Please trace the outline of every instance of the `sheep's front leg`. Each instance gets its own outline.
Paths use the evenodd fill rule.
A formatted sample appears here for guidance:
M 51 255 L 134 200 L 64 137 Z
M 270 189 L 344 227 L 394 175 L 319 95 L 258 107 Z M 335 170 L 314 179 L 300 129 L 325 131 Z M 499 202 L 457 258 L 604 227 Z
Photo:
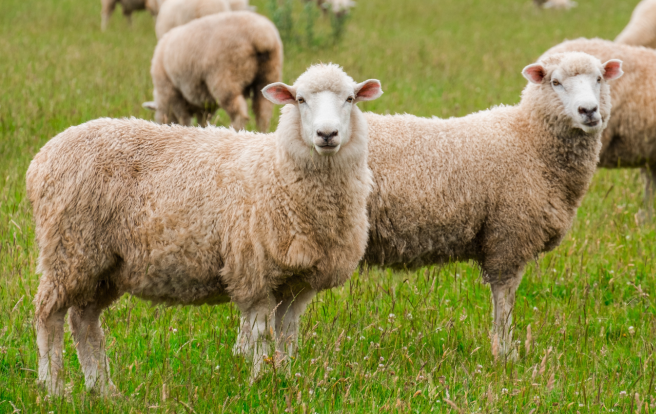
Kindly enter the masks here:
M 644 198 L 644 211 L 641 210 L 638 214 L 639 221 L 644 223 L 653 218 L 654 214 L 654 199 L 656 183 L 656 165 L 652 166 L 648 166 L 641 168 L 641 173 L 645 185 Z
M 288 356 L 294 356 L 297 350 L 299 325 L 300 316 L 304 313 L 307 306 L 316 295 L 316 291 L 306 288 L 296 295 L 289 295 L 284 298 L 276 310 L 275 320 L 277 339 L 276 345 L 277 351 Z
M 252 352 L 252 348 L 250 342 L 251 335 L 250 315 L 246 312 L 242 312 L 240 319 L 240 323 L 239 330 L 236 342 L 233 348 L 233 355 L 237 356 L 240 355 L 245 357 Z
M 272 319 L 275 311 L 276 303 L 272 294 L 264 298 L 247 305 L 237 305 L 242 309 L 243 319 L 242 330 L 238 341 L 245 356 L 252 355 L 253 361 L 252 378 L 255 378 L 259 374 L 264 358 L 270 356 L 270 348 L 269 343 L 276 338 Z M 244 329 L 244 323 L 247 323 L 248 329 Z M 252 354 L 246 351 L 252 349 Z
M 491 283 L 494 313 L 494 327 L 492 341 L 493 353 L 498 343 L 498 351 L 500 356 L 504 355 L 508 355 L 512 358 L 517 358 L 516 352 L 513 352 L 512 341 L 512 313 L 515 303 L 516 291 L 521 281 L 521 271 L 516 276 L 502 283 Z

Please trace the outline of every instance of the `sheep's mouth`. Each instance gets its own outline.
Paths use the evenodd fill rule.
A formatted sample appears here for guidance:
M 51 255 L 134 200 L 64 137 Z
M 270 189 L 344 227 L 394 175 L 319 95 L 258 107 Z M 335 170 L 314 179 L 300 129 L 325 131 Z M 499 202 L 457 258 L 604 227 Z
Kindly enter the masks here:
M 588 127 L 594 127 L 600 124 L 600 120 L 594 120 L 592 121 L 584 122 L 583 124 Z
M 330 155 L 335 153 L 339 150 L 340 146 L 339 144 L 335 145 L 315 145 L 316 151 L 320 154 L 326 155 Z

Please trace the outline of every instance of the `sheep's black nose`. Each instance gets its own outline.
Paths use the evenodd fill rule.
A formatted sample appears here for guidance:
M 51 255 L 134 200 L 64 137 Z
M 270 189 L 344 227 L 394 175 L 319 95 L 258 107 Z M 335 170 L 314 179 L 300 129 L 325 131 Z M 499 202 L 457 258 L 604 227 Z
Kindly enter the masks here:
M 317 131 L 317 135 L 323 139 L 324 141 L 328 141 L 332 138 L 337 136 L 338 135 L 338 131 L 336 130 L 333 131 L 328 133 L 318 130 Z
M 581 106 L 581 107 L 578 108 L 578 112 L 582 115 L 591 116 L 597 111 L 598 107 L 596 106 L 590 109 L 585 108 Z

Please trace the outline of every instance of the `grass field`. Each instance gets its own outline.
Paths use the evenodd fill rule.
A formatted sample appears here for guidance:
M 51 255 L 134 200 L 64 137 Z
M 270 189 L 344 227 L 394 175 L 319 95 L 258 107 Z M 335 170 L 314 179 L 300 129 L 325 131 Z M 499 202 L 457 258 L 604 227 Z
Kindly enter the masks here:
M 156 41 L 151 17 L 144 13 L 136 15 L 131 29 L 117 12 L 105 34 L 100 32 L 100 2 L 96 0 L 3 0 L 0 16 L 0 413 L 224 413 L 293 413 L 556 412 L 656 412 L 656 330 L 654 265 L 656 224 L 637 226 L 634 217 L 641 205 L 642 185 L 636 170 L 598 171 L 570 232 L 560 247 L 529 266 L 520 288 L 514 314 L 520 359 L 494 361 L 489 339 L 492 312 L 488 289 L 471 263 L 406 272 L 364 268 L 343 287 L 320 294 L 308 309 L 302 324 L 301 350 L 287 371 L 269 367 L 261 380 L 250 386 L 248 362 L 232 356 L 231 348 L 237 334 L 238 312 L 234 306 L 170 308 L 156 307 L 126 296 L 104 313 L 103 320 L 114 381 L 122 395 L 108 400 L 86 392 L 74 345 L 68 332 L 65 339 L 66 398 L 48 398 L 36 385 L 36 357 L 33 297 L 39 284 L 35 268 L 37 256 L 30 205 L 25 196 L 25 171 L 38 148 L 67 127 L 100 117 L 153 117 L 139 105 L 152 97 L 149 64 Z M 340 43 L 308 47 L 298 43 L 286 44 L 284 78 L 291 83 L 310 63 L 331 61 L 341 64 L 357 80 L 380 78 L 386 95 L 362 107 L 380 113 L 406 112 L 424 116 L 459 116 L 500 103 L 515 104 L 525 83 L 519 71 L 548 48 L 566 38 L 591 37 L 614 38 L 625 25 L 637 0 L 579 0 L 579 7 L 568 12 L 536 11 L 529 0 L 359 0 Z M 254 0 L 257 9 L 267 14 L 269 0 Z M 327 20 L 319 17 L 317 32 L 329 30 Z M 529 353 L 525 345 L 529 324 L 532 334 Z M 214 122 L 227 125 L 227 116 L 222 112 Z M 303 4 L 299 0 L 293 16 L 301 17 Z M 169 398 L 161 398 L 164 384 Z

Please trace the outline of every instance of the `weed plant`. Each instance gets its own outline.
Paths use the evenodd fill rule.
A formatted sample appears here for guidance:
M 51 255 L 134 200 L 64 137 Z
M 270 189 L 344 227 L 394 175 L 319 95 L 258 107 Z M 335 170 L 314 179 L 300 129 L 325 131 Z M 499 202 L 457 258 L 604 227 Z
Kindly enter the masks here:
M 278 29 L 285 46 L 290 47 L 314 50 L 325 45 L 334 45 L 338 43 L 346 31 L 346 25 L 350 17 L 349 13 L 337 15 L 328 7 L 320 9 L 315 0 L 305 0 L 301 2 L 297 0 L 267 0 L 267 9 L 272 20 Z
M 47 141 L 70 126 L 100 117 L 153 117 L 139 105 L 153 97 L 149 68 L 155 41 L 152 17 L 144 13 L 135 15 L 132 29 L 117 12 L 105 33 L 100 32 L 100 2 L 73 0 L 3 0 L 0 30 L 0 413 L 398 413 L 457 412 L 516 413 L 655 412 L 656 408 L 654 343 L 656 336 L 654 263 L 656 226 L 653 221 L 639 226 L 633 217 L 641 207 L 642 185 L 636 170 L 602 170 L 597 173 L 569 234 L 557 249 L 536 259 L 528 268 L 518 292 L 514 319 L 518 360 L 493 359 L 489 336 L 492 319 L 489 288 L 480 282 L 479 270 L 469 262 L 402 272 L 363 267 L 345 286 L 318 294 L 302 321 L 300 352 L 287 367 L 268 366 L 259 382 L 249 384 L 249 363 L 232 355 L 239 319 L 234 305 L 166 308 L 125 296 L 102 315 L 113 379 L 122 395 L 107 400 L 84 390 L 84 380 L 68 330 L 65 339 L 66 396 L 51 399 L 36 386 L 37 356 L 32 302 L 39 280 L 35 270 L 38 255 L 30 206 L 25 194 L 25 173 L 31 159 Z M 312 63 L 337 61 L 356 80 L 381 79 L 386 95 L 360 107 L 380 113 L 412 113 L 422 116 L 459 116 L 498 104 L 516 104 L 526 83 L 519 72 L 548 48 L 566 38 L 591 37 L 614 38 L 625 25 L 637 1 L 587 0 L 571 11 L 537 11 L 529 0 L 359 0 L 340 42 L 313 48 L 285 45 L 284 81 L 290 83 Z M 327 21 L 317 15 L 318 26 L 311 39 L 319 39 Z M 291 3 L 292 17 L 304 13 L 301 1 Z M 275 20 L 265 0 L 252 2 Z M 228 126 L 226 113 L 219 112 L 213 123 Z M 289 31 L 308 29 L 295 18 Z

